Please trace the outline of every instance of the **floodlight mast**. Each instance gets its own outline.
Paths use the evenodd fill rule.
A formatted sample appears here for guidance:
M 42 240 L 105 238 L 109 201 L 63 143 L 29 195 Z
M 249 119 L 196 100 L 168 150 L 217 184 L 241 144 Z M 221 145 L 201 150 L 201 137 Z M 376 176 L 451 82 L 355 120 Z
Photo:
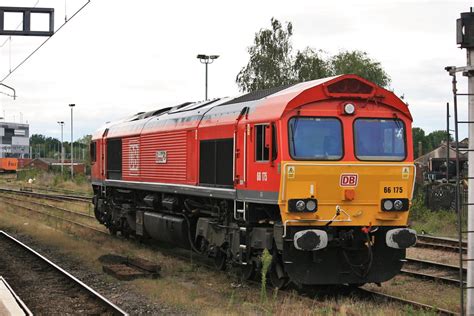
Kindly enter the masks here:
M 63 137 L 63 133 L 64 121 L 58 121 L 57 123 L 60 125 L 61 129 L 61 142 L 60 147 L 61 145 L 60 152 L 61 169 L 61 173 L 63 176 L 64 168 L 64 154 Z
M 210 64 L 214 62 L 218 57 L 219 59 L 219 55 L 212 55 L 198 54 L 197 57 L 200 61 L 201 63 L 205 64 L 205 100 L 208 100 L 208 64 Z
M 71 178 L 73 181 L 74 175 L 74 155 L 73 136 L 73 109 L 75 106 L 75 104 L 69 104 L 69 106 L 71 110 L 71 162 L 70 164 L 71 168 L 70 173 L 71 171 Z

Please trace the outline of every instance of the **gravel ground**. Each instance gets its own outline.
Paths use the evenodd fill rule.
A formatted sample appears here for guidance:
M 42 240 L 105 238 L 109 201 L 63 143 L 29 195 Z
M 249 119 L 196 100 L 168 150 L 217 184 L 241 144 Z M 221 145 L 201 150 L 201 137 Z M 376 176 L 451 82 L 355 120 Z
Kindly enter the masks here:
M 150 300 L 144 296 L 137 293 L 133 286 L 126 282 L 113 279 L 101 273 L 87 269 L 83 264 L 73 258 L 64 255 L 51 248 L 47 245 L 40 244 L 29 236 L 21 234 L 8 233 L 12 236 L 18 239 L 34 249 L 85 283 L 125 311 L 131 315 L 156 315 L 160 314 L 175 315 L 191 314 L 187 312 L 165 305 L 160 302 L 155 302 Z

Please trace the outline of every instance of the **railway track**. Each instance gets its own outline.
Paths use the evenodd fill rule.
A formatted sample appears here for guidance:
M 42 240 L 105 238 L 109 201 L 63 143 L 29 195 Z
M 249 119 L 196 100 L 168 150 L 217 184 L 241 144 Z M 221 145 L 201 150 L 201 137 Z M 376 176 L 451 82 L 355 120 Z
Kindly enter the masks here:
M 19 195 L 34 197 L 38 198 L 64 202 L 64 201 L 77 202 L 88 203 L 92 203 L 92 197 L 89 197 L 77 195 L 54 194 L 41 193 L 25 190 L 19 190 L 3 188 L 0 188 L 0 192 L 10 193 L 14 194 Z
M 127 315 L 127 313 L 66 271 L 23 243 L 4 232 L 0 230 L 0 249 L 2 249 L 2 255 L 0 259 L 0 274 L 4 277 L 26 305 L 34 314 L 76 314 L 80 313 L 102 315 Z
M 418 235 L 417 238 L 418 239 L 415 247 L 432 249 L 446 251 L 450 252 L 459 253 L 459 241 L 456 239 L 441 237 L 430 236 L 424 235 Z M 467 253 L 467 242 L 462 242 L 462 249 L 463 253 Z
M 29 207 L 8 201 L 0 198 L 3 203 L 15 208 L 20 209 L 29 213 L 36 213 L 36 215 L 41 217 L 42 219 L 47 218 L 66 223 L 77 228 L 84 229 L 88 231 L 91 231 L 99 235 L 104 236 L 104 235 L 109 236 L 109 232 L 104 228 L 100 227 L 100 228 L 92 226 L 94 224 L 87 224 L 75 221 L 72 219 L 61 216 L 35 208 Z M 71 214 L 76 214 L 78 213 L 70 211 Z
M 436 262 L 416 259 L 408 258 L 401 271 L 402 274 L 408 275 L 416 278 L 438 282 L 456 286 L 460 286 L 460 281 L 459 276 L 460 270 L 458 266 L 443 264 Z M 463 268 L 463 280 L 467 279 L 466 278 L 466 270 L 467 269 Z
M 363 288 L 347 290 L 342 291 L 350 295 L 354 295 L 368 299 L 374 299 L 380 301 L 384 301 L 411 306 L 417 309 L 428 311 L 432 311 L 440 315 L 457 315 L 457 313 L 430 305 L 390 295 L 380 292 Z M 42 216 L 53 218 L 60 221 L 64 221 L 73 226 L 90 231 L 102 236 L 106 235 L 111 237 L 107 230 L 94 227 L 90 225 L 82 223 L 54 214 L 42 211 L 36 208 L 27 207 L 2 199 L 3 201 L 12 206 L 21 208 L 26 211 L 36 213 Z M 154 248 L 167 254 L 187 261 L 191 260 L 193 264 L 197 264 L 213 270 L 213 266 L 209 264 L 209 260 L 205 259 L 197 261 L 196 260 L 199 255 L 195 254 L 190 255 L 189 251 L 185 251 L 166 249 L 153 245 Z M 51 207 L 69 214 L 73 213 L 77 216 L 77 213 L 66 209 L 39 202 L 27 201 L 29 203 L 34 203 L 34 205 Z M 9 190 L 5 191 L 0 188 L 0 192 L 7 192 L 13 194 L 17 194 L 25 195 L 23 191 Z M 411 276 L 419 278 L 422 278 L 421 273 L 407 270 L 404 274 L 412 273 Z M 38 198 L 42 198 L 49 199 L 51 195 L 36 194 L 32 195 L 28 195 Z M 423 279 L 441 280 L 441 277 L 431 276 L 427 276 Z M 409 264 L 423 264 L 413 259 L 408 259 Z M 96 221 L 92 215 L 87 219 Z M 54 196 L 55 201 L 61 198 Z M 445 281 L 452 284 L 456 281 Z M 426 266 L 428 262 L 422 262 Z

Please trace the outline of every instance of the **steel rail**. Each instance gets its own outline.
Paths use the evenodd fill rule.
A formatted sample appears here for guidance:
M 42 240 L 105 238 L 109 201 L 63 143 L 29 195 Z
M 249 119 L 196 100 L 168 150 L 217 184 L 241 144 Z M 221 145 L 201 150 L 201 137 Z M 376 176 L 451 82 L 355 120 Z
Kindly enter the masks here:
M 76 222 L 72 220 L 68 219 L 58 216 L 45 212 L 39 210 L 16 204 L 8 201 L 3 202 L 12 206 L 27 210 L 28 211 L 41 214 L 46 216 L 52 218 L 59 220 L 64 221 L 70 224 L 81 227 L 86 229 L 95 231 L 96 233 L 100 233 L 100 234 L 109 236 L 109 233 L 106 231 L 80 223 Z
M 419 235 L 417 236 L 418 240 L 425 242 L 433 242 L 446 244 L 452 246 L 457 246 L 460 244 L 459 243 L 458 239 L 450 238 L 446 237 L 442 237 L 427 235 Z M 467 243 L 468 242 L 464 241 L 462 243 L 463 247 L 467 247 Z
M 457 266 L 444 264 L 436 262 L 411 258 L 407 258 L 407 263 L 415 266 L 415 269 L 408 268 L 404 266 L 401 271 L 402 274 L 407 275 L 411 277 L 443 283 L 456 286 L 460 286 L 459 273 L 459 267 Z M 422 272 L 423 269 L 433 269 L 450 274 L 449 276 L 443 275 L 437 275 L 430 273 Z M 463 268 L 463 273 L 465 273 L 467 269 Z
M 95 219 L 95 216 L 88 214 L 75 211 L 72 211 L 61 207 L 45 203 L 36 202 L 36 201 L 23 200 L 9 196 L 5 196 L 0 194 L 0 199 L 7 198 L 20 202 L 29 203 L 35 205 L 44 207 L 48 207 L 54 209 L 64 212 L 82 217 Z
M 434 281 L 456 286 L 459 286 L 460 282 L 459 280 L 441 276 L 437 276 L 430 274 L 414 271 L 403 269 L 400 272 L 405 275 L 415 278 L 426 280 Z
M 452 311 L 436 307 L 431 305 L 418 302 L 411 300 L 406 299 L 388 294 L 364 288 L 358 288 L 355 293 L 367 296 L 371 296 L 375 298 L 387 300 L 391 302 L 412 306 L 422 310 L 435 312 L 438 315 L 444 315 L 448 316 L 459 315 L 459 313 Z
M 0 192 L 8 192 L 21 195 L 26 195 L 34 197 L 49 199 L 59 201 L 65 201 L 65 200 L 91 203 L 91 198 L 81 196 L 65 195 L 50 194 L 28 191 L 24 191 L 12 189 L 2 188 L 0 188 Z
M 450 245 L 448 244 L 437 243 L 427 242 L 422 242 L 418 241 L 415 245 L 415 247 L 420 248 L 425 248 L 429 249 L 445 251 L 448 252 L 459 253 L 459 247 Z M 467 249 L 466 248 L 462 248 L 462 253 L 467 253 Z
M 99 300 L 102 305 L 103 305 L 115 315 L 129 315 L 127 313 L 90 287 L 65 270 L 60 267 L 25 244 L 11 236 L 2 230 L 0 230 L 0 235 L 14 243 L 33 255 L 43 261 L 69 279 L 82 288 L 91 295 Z
M 449 272 L 458 273 L 459 271 L 459 267 L 455 265 L 445 264 L 428 260 L 424 260 L 412 258 L 406 258 L 407 262 L 422 265 L 424 265 L 430 268 L 439 268 L 447 270 L 449 270 Z M 463 268 L 463 271 L 466 272 L 466 268 Z
M 13 297 L 17 304 L 20 309 L 24 312 L 26 316 L 33 316 L 33 314 L 26 305 L 11 287 L 5 279 L 1 276 L 0 277 L 0 282 L 4 284 L 4 285 L 8 290 Z

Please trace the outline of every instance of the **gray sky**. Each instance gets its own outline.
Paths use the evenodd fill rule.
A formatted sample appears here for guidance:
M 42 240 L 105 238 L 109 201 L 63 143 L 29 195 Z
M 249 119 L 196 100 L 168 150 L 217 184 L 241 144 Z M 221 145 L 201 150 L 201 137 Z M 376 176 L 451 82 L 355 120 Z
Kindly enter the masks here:
M 445 104 L 452 101 L 451 80 L 443 68 L 448 65 L 465 66 L 465 51 L 456 47 L 455 22 L 461 13 L 469 10 L 469 2 L 449 0 L 445 1 L 287 1 L 273 0 L 247 1 L 130 1 L 92 0 L 90 4 L 73 19 L 30 59 L 3 83 L 16 87 L 19 98 L 15 100 L 0 94 L 0 111 L 5 111 L 7 121 L 20 120 L 20 112 L 31 125 L 31 132 L 59 137 L 58 119 L 66 121 L 65 138 L 69 140 L 69 103 L 75 103 L 74 138 L 91 133 L 105 122 L 135 113 L 204 98 L 204 67 L 196 58 L 197 53 L 216 54 L 221 56 L 209 69 L 209 97 L 233 96 L 239 94 L 235 79 L 237 73 L 248 61 L 247 47 L 252 45 L 255 32 L 270 25 L 270 17 L 293 22 L 293 46 L 295 51 L 308 46 L 326 51 L 329 56 L 345 49 L 366 51 L 370 57 L 379 61 L 393 80 L 391 86 L 397 95 L 404 94 L 414 118 L 414 126 L 422 127 L 426 132 L 445 128 Z M 0 48 L 0 79 L 45 39 L 45 38 L 15 37 Z M 39 0 L 37 7 L 55 7 L 57 28 L 63 23 L 66 8 L 68 17 L 84 4 L 86 0 Z M 0 0 L 0 6 L 34 6 L 38 0 Z M 459 78 L 460 93 L 466 90 L 465 78 Z M 0 35 L 0 46 L 8 38 Z M 461 101 L 461 110 L 467 109 Z

